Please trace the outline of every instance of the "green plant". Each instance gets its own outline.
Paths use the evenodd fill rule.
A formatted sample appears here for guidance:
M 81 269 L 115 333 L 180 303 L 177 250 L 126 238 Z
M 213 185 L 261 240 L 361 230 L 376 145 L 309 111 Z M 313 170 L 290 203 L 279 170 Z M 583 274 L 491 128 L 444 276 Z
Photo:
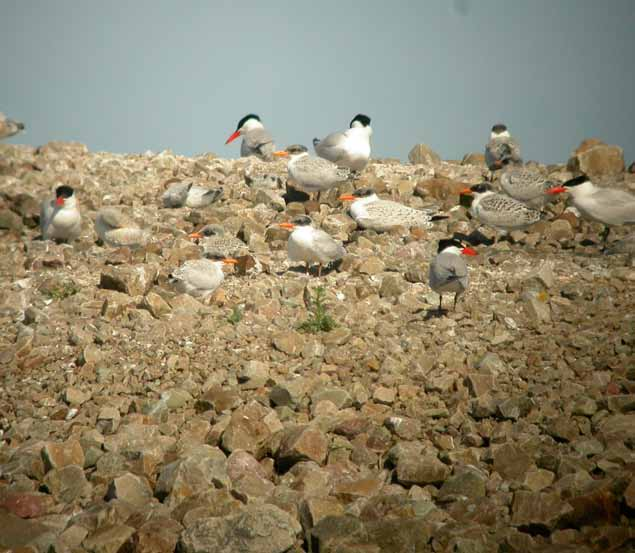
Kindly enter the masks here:
M 236 305 L 232 310 L 231 314 L 227 317 L 228 322 L 235 326 L 237 324 L 242 320 L 243 316 L 243 310 L 240 305 Z
M 309 333 L 328 332 L 334 329 L 338 325 L 327 311 L 324 301 L 325 295 L 325 291 L 324 287 L 320 286 L 315 289 L 315 295 L 313 299 L 309 299 L 307 308 L 311 311 L 310 317 L 299 325 L 299 329 Z
M 57 285 L 44 289 L 43 293 L 53 300 L 60 300 L 69 297 L 78 293 L 80 289 L 78 285 L 71 281 L 63 281 Z

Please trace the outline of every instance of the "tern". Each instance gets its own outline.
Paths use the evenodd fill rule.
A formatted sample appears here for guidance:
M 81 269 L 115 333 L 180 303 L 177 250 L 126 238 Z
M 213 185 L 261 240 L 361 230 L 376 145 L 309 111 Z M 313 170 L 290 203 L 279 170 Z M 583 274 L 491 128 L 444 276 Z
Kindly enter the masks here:
M 490 139 L 485 148 L 485 158 L 488 168 L 493 171 L 502 167 L 504 161 L 509 160 L 518 163 L 522 161 L 520 154 L 520 149 L 518 144 L 515 139 L 511 136 L 506 126 L 499 123 L 492 127 L 490 135 Z
M 126 247 L 135 248 L 145 245 L 149 239 L 149 233 L 141 229 L 128 217 L 116 207 L 103 207 L 97 214 L 95 222 L 95 229 L 101 241 L 106 244 L 113 247 Z
M 321 277 L 322 266 L 342 258 L 347 253 L 341 242 L 334 239 L 323 230 L 314 228 L 310 217 L 303 215 L 295 218 L 290 222 L 283 222 L 278 226 L 292 231 L 288 240 L 288 257 L 291 262 L 304 262 L 307 274 L 309 270 L 309 264 L 318 263 L 318 277 Z
M 469 283 L 468 276 L 468 267 L 462 255 L 473 256 L 479 255 L 474 249 L 466 246 L 458 240 L 454 239 L 443 239 L 438 242 L 438 252 L 430 264 L 429 271 L 429 284 L 432 289 L 439 294 L 439 313 L 442 313 L 442 305 L 443 293 L 454 293 L 454 301 L 453 308 L 456 309 L 457 299 L 467 288 Z
M 81 215 L 78 206 L 74 190 L 71 186 L 62 185 L 55 188 L 55 197 L 46 199 L 41 203 L 40 220 L 40 226 L 43 239 L 47 240 L 50 239 L 65 241 L 73 240 L 79 237 L 81 230 Z
M 288 174 L 299 189 L 309 194 L 317 193 L 318 200 L 322 191 L 326 191 L 347 181 L 350 177 L 350 170 L 346 167 L 340 167 L 334 163 L 324 158 L 310 156 L 306 147 L 302 145 L 293 145 L 288 147 L 283 151 L 274 152 L 273 156 L 284 157 L 290 157 L 288 164 Z
M 443 215 L 435 215 L 433 210 L 426 211 L 415 209 L 393 201 L 379 199 L 374 190 L 367 188 L 357 189 L 352 195 L 343 195 L 338 198 L 342 201 L 352 201 L 349 212 L 360 228 L 374 230 L 379 232 L 389 230 L 397 226 L 402 226 L 408 228 L 416 227 L 431 228 L 433 221 L 448 218 Z
M 351 120 L 349 129 L 345 131 L 332 133 L 321 140 L 314 138 L 313 142 L 314 148 L 318 156 L 328 160 L 342 167 L 347 167 L 353 171 L 360 172 L 366 167 L 370 158 L 371 151 L 370 138 L 372 134 L 371 119 L 366 115 L 358 114 Z
M 221 188 L 210 189 L 196 185 L 192 182 L 188 183 L 177 183 L 173 185 L 163 194 L 162 199 L 164 207 L 169 208 L 177 208 L 182 207 L 199 208 L 204 207 L 218 200 L 224 194 Z
M 569 192 L 573 205 L 585 219 L 605 224 L 605 228 L 602 234 L 604 243 L 607 241 L 610 230 L 610 226 L 630 224 L 635 224 L 635 196 L 625 191 L 616 189 L 599 187 L 592 183 L 587 175 L 581 175 L 566 182 L 561 186 L 557 186 L 549 190 L 549 193 L 554 194 L 565 191 Z
M 240 120 L 234 133 L 230 135 L 225 144 L 228 144 L 242 135 L 241 153 L 241 157 L 256 156 L 265 161 L 271 161 L 273 152 L 275 148 L 272 137 L 262 124 L 259 116 L 255 114 L 248 114 Z
M 203 255 L 208 258 L 215 258 L 219 257 L 228 258 L 233 258 L 245 254 L 248 250 L 248 246 L 243 241 L 236 237 L 225 233 L 225 230 L 219 225 L 210 224 L 203 227 L 199 230 L 190 234 L 189 237 L 199 241 L 203 248 Z
M 237 263 L 236 259 L 226 258 L 220 259 L 199 259 L 186 261 L 178 268 L 168 275 L 168 281 L 173 285 L 177 292 L 187 294 L 197 298 L 206 299 L 220 286 L 224 279 L 224 274 L 222 268 L 225 265 L 233 265 Z
M 0 139 L 7 138 L 17 134 L 21 131 L 25 129 L 25 125 L 21 122 L 16 121 L 8 118 L 2 113 L 0 111 Z
M 539 168 L 520 164 L 509 159 L 502 162 L 503 167 L 500 176 L 500 184 L 503 191 L 511 197 L 534 209 L 541 209 L 552 200 L 554 193 L 548 192 L 556 186 L 556 184 L 548 180 L 543 172 Z
M 470 209 L 471 214 L 484 225 L 492 227 L 498 231 L 506 233 L 513 230 L 521 230 L 539 221 L 541 217 L 541 211 L 528 207 L 523 203 L 507 195 L 494 192 L 489 183 L 482 183 L 460 191 L 465 194 L 473 197 Z M 498 234 L 494 240 L 497 241 Z

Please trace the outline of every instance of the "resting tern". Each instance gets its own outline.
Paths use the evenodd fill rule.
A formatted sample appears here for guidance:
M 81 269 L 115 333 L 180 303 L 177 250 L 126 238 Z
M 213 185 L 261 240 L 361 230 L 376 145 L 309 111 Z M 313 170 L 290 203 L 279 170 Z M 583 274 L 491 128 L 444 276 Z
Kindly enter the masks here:
M 439 294 L 439 312 L 442 313 L 442 305 L 443 293 L 454 293 L 454 302 L 453 306 L 455 310 L 458 296 L 464 292 L 468 286 L 468 268 L 466 263 L 462 257 L 462 255 L 474 256 L 478 255 L 476 251 L 455 239 L 443 239 L 438 242 L 438 252 L 430 264 L 429 271 L 429 284 L 432 289 Z
M 418 210 L 393 201 L 379 199 L 375 192 L 369 188 L 357 189 L 352 195 L 343 195 L 338 198 L 342 201 L 353 201 L 349 211 L 352 217 L 361 228 L 379 231 L 386 231 L 397 226 L 402 226 L 408 228 L 414 227 L 431 228 L 433 221 L 448 218 L 442 215 L 436 215 L 431 211 Z
M 346 167 L 340 167 L 334 163 L 324 158 L 309 156 L 307 148 L 301 145 L 293 145 L 288 147 L 284 151 L 274 152 L 273 156 L 286 157 L 290 157 L 288 164 L 288 175 L 295 183 L 299 189 L 311 195 L 317 192 L 318 200 L 321 192 L 328 190 L 346 181 L 350 178 L 350 170 Z
M 241 146 L 241 156 L 245 157 L 254 155 L 263 160 L 268 161 L 272 160 L 272 155 L 275 148 L 272 137 L 262 124 L 259 116 L 255 114 L 248 114 L 240 120 L 234 133 L 230 135 L 226 142 L 227 145 L 240 136 L 242 136 L 243 140 Z
M 184 293 L 198 298 L 205 299 L 211 295 L 220 285 L 224 279 L 223 266 L 237 263 L 236 259 L 226 258 L 213 260 L 207 259 L 187 260 L 181 266 L 173 271 L 168 277 L 169 281 L 179 293 Z
M 372 134 L 371 120 L 367 115 L 359 114 L 352 119 L 349 130 L 330 134 L 321 140 L 314 138 L 313 142 L 314 148 L 318 156 L 335 163 L 339 166 L 348 168 L 359 173 L 365 168 L 370 158 L 371 149 L 370 138 Z
M 62 185 L 55 189 L 55 197 L 46 199 L 41 203 L 40 220 L 40 226 L 43 239 L 47 240 L 51 239 L 63 241 L 73 240 L 79 237 L 81 230 L 81 215 L 79 210 L 74 190 L 71 186 Z
M 492 171 L 501 168 L 504 161 L 509 159 L 513 162 L 521 162 L 520 149 L 518 144 L 510 134 L 506 126 L 500 123 L 493 126 L 491 130 L 490 139 L 485 148 L 485 158 L 488 168 Z
M 321 274 L 322 266 L 342 258 L 347 253 L 341 242 L 336 240 L 322 230 L 314 228 L 310 217 L 303 215 L 295 218 L 289 223 L 279 223 L 280 227 L 292 230 L 288 240 L 288 257 L 291 262 L 305 262 L 307 274 L 309 270 L 309 264 L 318 263 L 318 278 Z
M 470 209 L 471 214 L 482 223 L 505 233 L 514 230 L 521 230 L 539 221 L 541 217 L 541 212 L 526 206 L 525 204 L 506 195 L 494 192 L 489 183 L 482 183 L 463 190 L 460 194 L 466 194 L 473 197 Z
M 203 248 L 204 256 L 208 258 L 214 258 L 218 257 L 231 258 L 244 254 L 248 251 L 248 247 L 243 241 L 236 237 L 226 233 L 222 226 L 210 224 L 205 226 L 198 231 L 190 234 L 190 238 L 199 240 Z
M 7 118 L 4 114 L 0 112 L 0 139 L 7 138 L 12 136 L 24 130 L 25 126 L 23 123 Z
M 566 182 L 561 186 L 553 187 L 548 193 L 569 192 L 574 206 L 584 218 L 604 224 L 603 241 L 607 241 L 611 226 L 616 225 L 635 224 L 635 196 L 625 191 L 615 189 L 599 187 L 593 184 L 587 175 L 581 175 Z
M 145 245 L 149 239 L 149 233 L 141 229 L 128 217 L 116 207 L 103 207 L 97 214 L 95 222 L 95 228 L 98 235 L 102 242 L 113 247 L 128 247 L 133 248 Z
M 544 173 L 537 167 L 528 166 L 508 160 L 504 160 L 502 164 L 503 167 L 500 176 L 500 184 L 504 192 L 515 199 L 534 209 L 541 209 L 553 199 L 553 193 L 548 192 L 557 185 L 547 179 Z
M 164 207 L 169 208 L 177 208 L 181 207 L 200 208 L 209 205 L 217 200 L 222 196 L 223 192 L 221 188 L 210 189 L 196 185 L 192 182 L 188 183 L 177 183 L 173 185 L 163 194 L 162 199 Z

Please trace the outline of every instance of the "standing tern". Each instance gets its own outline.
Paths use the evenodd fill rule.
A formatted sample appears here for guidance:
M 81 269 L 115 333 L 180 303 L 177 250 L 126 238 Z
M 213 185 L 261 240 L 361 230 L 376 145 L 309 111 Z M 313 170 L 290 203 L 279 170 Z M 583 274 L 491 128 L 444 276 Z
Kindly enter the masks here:
M 491 130 L 490 139 L 485 148 L 485 158 L 488 168 L 492 171 L 501 168 L 504 161 L 509 159 L 513 162 L 521 162 L 520 148 L 517 142 L 510 134 L 506 126 L 500 123 L 493 126 Z
M 208 297 L 220 286 L 224 279 L 223 265 L 233 265 L 237 263 L 236 259 L 226 258 L 221 259 L 199 259 L 186 261 L 168 276 L 169 281 L 179 293 L 184 293 L 198 298 L 205 299 Z
M 75 240 L 79 237 L 81 230 L 81 215 L 78 206 L 74 190 L 71 186 L 62 185 L 56 188 L 54 197 L 45 199 L 41 204 L 40 219 L 40 226 L 43 239 L 47 240 L 51 239 L 63 241 Z
M 219 225 L 210 224 L 205 226 L 198 231 L 190 234 L 189 237 L 193 239 L 198 240 L 203 248 L 203 255 L 208 258 L 214 258 L 218 257 L 229 258 L 233 258 L 245 254 L 248 250 L 248 246 L 243 241 L 236 237 L 225 233 L 225 230 Z
M 324 158 L 309 156 L 307 147 L 300 145 L 291 145 L 283 151 L 274 152 L 273 156 L 286 157 L 290 157 L 288 164 L 288 175 L 292 179 L 299 189 L 309 194 L 317 193 L 318 200 L 322 191 L 328 190 L 346 181 L 350 178 L 350 170 L 346 167 L 340 167 L 334 163 Z
M 393 201 L 379 199 L 375 192 L 369 188 L 357 189 L 352 195 L 343 195 L 338 198 L 342 201 L 352 201 L 350 208 L 350 215 L 361 228 L 373 230 L 380 232 L 389 230 L 397 226 L 402 226 L 408 228 L 416 227 L 431 228 L 433 221 L 448 218 L 442 215 L 435 215 L 433 211 L 427 211 L 415 209 Z
M 474 256 L 478 255 L 476 251 L 455 239 L 443 239 L 438 242 L 438 252 L 430 264 L 429 271 L 429 284 L 432 289 L 439 294 L 439 313 L 442 313 L 442 305 L 443 293 L 454 293 L 454 302 L 453 307 L 456 309 L 457 298 L 468 288 L 468 267 L 462 255 Z
M 602 234 L 604 243 L 607 241 L 611 226 L 616 225 L 635 224 L 635 196 L 625 191 L 616 189 L 599 187 L 593 184 L 587 175 L 581 175 L 566 182 L 561 186 L 553 187 L 548 193 L 569 192 L 574 206 L 584 218 L 605 224 L 605 228 Z
M 177 183 L 173 185 L 163 194 L 162 199 L 164 207 L 171 208 L 177 208 L 185 206 L 192 208 L 200 208 L 209 205 L 219 199 L 223 194 L 223 190 L 219 188 L 210 189 L 190 183 Z
M 12 136 L 16 134 L 25 129 L 25 125 L 23 123 L 7 118 L 4 114 L 0 112 L 0 139 L 7 138 Z
M 291 262 L 304 262 L 308 274 L 310 263 L 318 263 L 318 278 L 321 274 L 322 266 L 342 258 L 347 253 L 341 242 L 336 240 L 324 231 L 313 227 L 311 218 L 305 215 L 294 218 L 290 223 L 280 223 L 279 226 L 292 231 L 288 240 L 288 257 Z
M 473 197 L 470 209 L 471 214 L 482 223 L 504 233 L 514 230 L 521 230 L 539 221 L 541 217 L 541 211 L 528 207 L 523 203 L 504 194 L 494 192 L 489 183 L 482 183 L 463 190 L 460 194 L 465 194 Z M 497 241 L 498 235 L 496 235 L 495 242 Z
M 314 138 L 313 143 L 317 155 L 339 165 L 360 173 L 366 166 L 370 158 L 371 151 L 370 138 L 372 134 L 371 120 L 367 115 L 357 114 L 350 123 L 350 128 L 345 131 L 332 133 L 321 140 Z
M 255 114 L 248 114 L 240 120 L 234 133 L 230 135 L 225 144 L 228 144 L 242 135 L 243 139 L 241 146 L 241 156 L 245 157 L 254 155 L 265 161 L 271 161 L 273 152 L 275 148 L 272 137 L 262 124 L 259 116 Z
M 500 184 L 504 192 L 515 199 L 534 209 L 541 209 L 548 203 L 553 200 L 553 193 L 548 192 L 557 185 L 547 179 L 545 175 L 538 167 L 534 167 L 520 164 L 509 159 L 502 162 L 503 167 L 500 176 Z
M 95 228 L 98 235 L 102 242 L 113 247 L 128 247 L 133 248 L 143 246 L 148 242 L 149 236 L 148 232 L 139 228 L 132 220 L 116 207 L 103 207 L 97 214 L 95 222 Z

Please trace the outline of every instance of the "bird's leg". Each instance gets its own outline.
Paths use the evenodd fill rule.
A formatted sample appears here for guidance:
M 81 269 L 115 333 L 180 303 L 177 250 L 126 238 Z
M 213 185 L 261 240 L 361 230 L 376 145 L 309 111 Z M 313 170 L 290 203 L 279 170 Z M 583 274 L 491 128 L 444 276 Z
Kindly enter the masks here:
M 606 245 L 610 231 L 610 227 L 607 225 L 605 225 L 605 227 L 601 235 L 603 239 L 604 245 Z
M 309 262 L 307 260 L 305 263 L 305 274 L 308 275 L 310 274 Z
M 454 297 L 453 310 L 456 311 L 457 300 L 458 298 L 458 293 L 455 293 Z
M 438 310 L 439 314 L 442 314 L 442 294 L 439 294 L 439 306 Z
M 316 276 L 321 277 L 322 265 L 320 262 L 318 265 L 318 275 Z
M 319 206 L 321 195 L 321 191 L 318 191 L 316 197 L 316 201 L 318 204 Z

